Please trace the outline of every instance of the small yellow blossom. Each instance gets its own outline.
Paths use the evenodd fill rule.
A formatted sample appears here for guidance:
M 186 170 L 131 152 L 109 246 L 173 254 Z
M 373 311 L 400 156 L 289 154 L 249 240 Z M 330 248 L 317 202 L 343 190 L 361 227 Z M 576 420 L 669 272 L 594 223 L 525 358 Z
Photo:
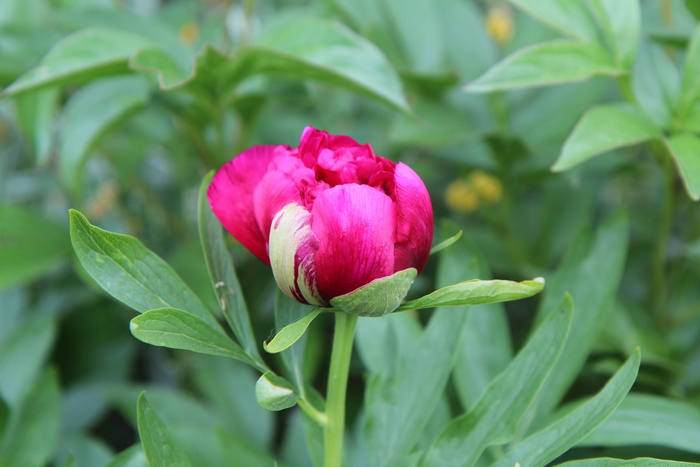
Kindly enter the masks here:
M 469 179 L 474 190 L 478 193 L 479 197 L 488 204 L 495 204 L 501 200 L 503 188 L 499 179 L 490 174 L 481 170 L 475 170 L 469 174 Z
M 514 31 L 514 23 L 512 10 L 506 4 L 497 4 L 489 9 L 486 15 L 486 28 L 488 33 L 497 45 L 502 46 L 507 44 L 512 38 Z
M 194 45 L 197 41 L 199 37 L 199 29 L 197 25 L 193 22 L 186 22 L 180 29 L 178 34 L 180 41 L 184 44 L 189 46 Z
M 478 208 L 479 202 L 477 194 L 467 179 L 461 178 L 455 180 L 448 185 L 445 192 L 445 200 L 448 207 L 455 211 L 463 213 L 470 213 L 474 211 Z

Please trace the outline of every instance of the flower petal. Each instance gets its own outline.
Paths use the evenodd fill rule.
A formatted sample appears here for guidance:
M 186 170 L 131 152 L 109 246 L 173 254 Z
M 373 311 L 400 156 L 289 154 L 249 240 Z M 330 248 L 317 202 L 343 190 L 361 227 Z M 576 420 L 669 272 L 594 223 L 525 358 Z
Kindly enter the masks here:
M 315 256 L 316 275 L 318 291 L 327 300 L 352 291 L 376 279 L 390 275 L 394 272 L 394 239 L 396 228 L 396 210 L 391 198 L 382 192 L 366 185 L 348 184 L 334 187 L 322 192 L 316 200 L 312 210 L 312 229 L 319 241 L 319 248 Z
M 397 207 L 397 224 L 394 271 L 398 271 L 412 267 L 421 272 L 427 261 L 433 237 L 433 214 L 430 197 L 426 187 L 418 175 L 406 164 L 398 163 L 395 172 L 395 196 Z
M 221 167 L 214 177 L 208 189 L 207 196 L 210 205 L 214 213 L 227 230 L 248 249 L 265 263 L 269 264 L 265 243 L 265 239 L 259 227 L 254 214 L 253 195 L 255 188 L 267 172 L 270 163 L 276 155 L 290 153 L 290 148 L 286 146 L 274 146 L 263 145 L 251 147 Z
M 269 240 L 269 253 L 274 276 L 281 290 L 291 298 L 303 303 L 319 306 L 327 306 L 328 302 L 319 295 L 316 285 L 316 272 L 314 262 L 314 257 L 319 245 L 318 239 L 311 230 L 311 214 L 303 207 L 295 203 L 291 203 L 279 211 L 272 221 Z

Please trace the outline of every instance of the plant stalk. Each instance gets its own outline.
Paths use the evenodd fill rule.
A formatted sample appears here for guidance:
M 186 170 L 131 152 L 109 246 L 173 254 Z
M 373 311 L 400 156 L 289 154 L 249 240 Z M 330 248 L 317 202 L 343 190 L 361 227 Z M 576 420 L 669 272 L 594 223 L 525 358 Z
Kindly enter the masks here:
M 337 312 L 333 340 L 328 382 L 326 407 L 327 421 L 324 432 L 324 467 L 341 467 L 343 459 L 343 445 L 345 421 L 345 407 L 348 376 L 357 319 L 357 316 L 343 312 Z

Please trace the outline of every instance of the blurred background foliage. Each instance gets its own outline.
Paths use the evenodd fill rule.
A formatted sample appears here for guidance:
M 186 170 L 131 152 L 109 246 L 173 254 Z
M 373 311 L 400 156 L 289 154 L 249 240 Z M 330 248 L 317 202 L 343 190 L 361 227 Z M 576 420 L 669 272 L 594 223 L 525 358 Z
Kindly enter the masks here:
M 615 428 L 595 434 L 567 457 L 642 455 L 700 461 L 700 218 L 695 200 L 700 196 L 700 108 L 696 82 L 700 73 L 700 39 L 695 1 L 642 0 L 640 30 L 625 24 L 627 2 L 593 2 L 591 18 L 557 22 L 556 8 L 542 12 L 532 1 L 269 0 L 4 0 L 0 1 L 0 271 L 0 458 L 10 465 L 124 465 L 112 457 L 136 443 L 136 400 L 142 389 L 196 465 L 257 465 L 271 453 L 290 465 L 307 465 L 298 412 L 271 414 L 255 405 L 253 387 L 256 377 L 248 368 L 218 359 L 143 345 L 131 336 L 127 325 L 134 312 L 103 293 L 75 260 L 70 246 L 67 210 L 75 207 L 103 229 L 131 234 L 168 261 L 207 305 L 216 306 L 199 245 L 196 223 L 197 192 L 202 176 L 251 144 L 295 144 L 307 124 L 372 144 L 378 154 L 408 163 L 423 177 L 433 198 L 439 240 L 463 228 L 465 238 L 495 277 L 515 280 L 557 277 L 548 287 L 572 293 L 575 303 L 590 313 L 584 354 L 573 357 L 572 385 L 564 400 L 592 394 L 636 346 L 642 347 L 642 368 L 633 392 L 641 395 L 626 406 L 627 427 L 656 421 L 669 430 L 663 436 L 611 441 Z M 231 241 L 258 338 L 272 334 L 275 284 L 268 269 Z M 323 321 L 309 333 L 306 367 L 319 382 L 328 357 L 328 321 Z M 532 324 L 538 300 L 508 304 L 508 322 L 514 348 L 520 347 Z M 508 61 L 550 39 L 573 49 L 545 53 L 508 69 Z M 436 267 L 432 263 L 415 285 L 415 294 L 431 289 Z M 361 401 L 362 368 L 356 367 L 352 378 L 351 405 Z M 581 45 L 589 32 L 597 38 L 609 63 Z M 616 232 L 625 232 L 629 220 L 629 248 Z M 552 293 L 543 297 L 554 305 L 562 297 Z M 605 6 L 624 5 L 606 16 Z M 566 9 L 567 1 L 544 2 Z M 469 351 L 489 353 L 487 346 Z

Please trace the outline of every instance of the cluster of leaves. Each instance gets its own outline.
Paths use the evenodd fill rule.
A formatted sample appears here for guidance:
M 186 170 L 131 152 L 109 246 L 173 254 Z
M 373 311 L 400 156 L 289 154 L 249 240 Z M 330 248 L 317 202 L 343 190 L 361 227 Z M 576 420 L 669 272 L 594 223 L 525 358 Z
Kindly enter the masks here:
M 138 2 L 120 7 L 101 0 L 9 0 L 0 13 L 0 86 L 0 398 L 0 465 L 259 465 L 320 463 L 324 399 L 318 394 L 328 353 L 328 321 L 277 293 L 269 271 L 227 240 L 197 189 L 205 174 L 251 143 L 295 144 L 303 126 L 310 125 L 372 143 L 378 154 L 409 162 L 426 181 L 445 232 L 466 232 L 413 284 L 418 293 L 490 274 L 518 280 L 541 275 L 548 281 L 542 298 L 507 307 L 495 303 L 360 319 L 356 346 L 362 366 L 351 377 L 348 462 L 353 465 L 544 465 L 553 461 L 599 466 L 620 465 L 624 461 L 583 458 L 648 456 L 700 461 L 700 346 L 700 221 L 694 201 L 700 197 L 700 30 L 690 8 L 668 0 L 512 0 L 509 5 L 474 1 L 327 0 L 323 2 Z M 476 168 L 492 174 L 499 198 L 465 215 L 440 199 L 443 187 Z M 267 343 L 280 357 L 262 356 L 262 338 L 274 328 L 291 332 Z M 538 285 L 522 281 L 501 298 L 531 295 Z M 65 215 L 71 206 L 108 229 L 137 235 L 155 254 L 134 238 L 97 229 L 78 211 Z M 429 296 L 412 302 L 410 309 L 437 305 Z M 624 465 L 656 465 L 659 461 L 639 458 Z

